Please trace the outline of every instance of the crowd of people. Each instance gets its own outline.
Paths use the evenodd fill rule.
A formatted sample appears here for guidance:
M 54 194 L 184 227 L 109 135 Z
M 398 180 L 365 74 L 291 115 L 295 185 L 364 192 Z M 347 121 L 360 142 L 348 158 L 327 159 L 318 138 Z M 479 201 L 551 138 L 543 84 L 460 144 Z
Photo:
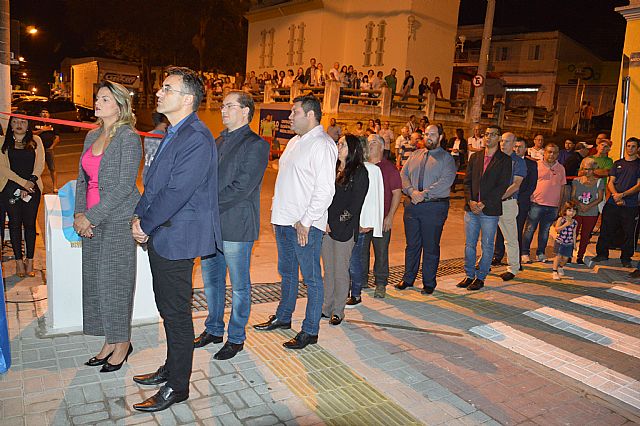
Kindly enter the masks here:
M 322 63 L 317 62 L 315 58 L 311 58 L 308 67 L 290 68 L 286 70 L 277 70 L 260 72 L 250 71 L 246 76 L 236 72 L 233 83 L 230 77 L 220 76 L 216 73 L 206 80 L 206 89 L 217 94 L 222 94 L 226 88 L 237 90 L 254 91 L 264 91 L 266 84 L 270 83 L 273 88 L 291 88 L 295 81 L 306 87 L 322 87 L 330 80 L 339 82 L 341 87 L 362 90 L 379 90 L 383 87 L 389 87 L 394 95 L 398 92 L 401 100 L 406 100 L 413 90 L 417 89 L 419 102 L 423 102 L 428 94 L 432 93 L 438 98 L 444 98 L 440 77 L 436 76 L 430 84 L 427 77 L 422 77 L 418 85 L 410 70 L 405 70 L 403 79 L 399 82 L 396 69 L 392 68 L 389 73 L 385 76 L 383 71 L 365 70 L 358 70 L 353 66 L 334 62 L 332 68 L 326 69 Z
M 639 140 L 633 136 L 626 141 L 624 158 L 614 162 L 608 157 L 611 141 L 601 133 L 594 145 L 566 140 L 563 149 L 536 134 L 532 148 L 521 138 L 494 125 L 473 128 L 473 136 L 466 139 L 462 128 L 447 140 L 443 127 L 412 116 L 396 139 L 388 121 L 372 120 L 346 132 L 332 118 L 326 131 L 321 124 L 322 110 L 319 100 L 310 94 L 295 97 L 289 118 L 294 135 L 280 157 L 271 210 L 281 281 L 281 297 L 274 315 L 253 326 L 259 333 L 291 328 L 298 295 L 300 271 L 307 287 L 306 312 L 299 332 L 282 346 L 297 351 L 317 342 L 322 319 L 336 327 L 345 319 L 345 310 L 362 304 L 361 291 L 368 281 L 370 254 L 373 245 L 375 297 L 384 299 L 389 282 L 389 246 L 394 218 L 402 201 L 404 205 L 405 267 L 399 291 L 413 286 L 422 263 L 422 293 L 429 296 L 436 289 L 442 231 L 449 214 L 450 198 L 458 172 L 464 170 L 465 277 L 456 285 L 474 292 L 483 288 L 489 271 L 507 255 L 508 267 L 500 276 L 505 282 L 513 279 L 531 259 L 530 249 L 534 233 L 538 228 L 537 262 L 545 262 L 549 234 L 554 240 L 553 280 L 565 279 L 563 266 L 573 259 L 578 233 L 581 241 L 574 261 L 580 265 L 600 212 L 603 218 L 594 262 L 607 260 L 611 247 L 620 247 L 622 266 L 631 266 L 640 186 Z M 196 114 L 206 90 L 203 80 L 189 68 L 170 68 L 157 96 L 154 130 L 163 139 L 140 142 L 127 89 L 108 80 L 100 84 L 94 105 L 99 127 L 87 134 L 78 170 L 73 228 L 82 237 L 83 329 L 86 334 L 104 336 L 103 348 L 85 363 L 107 374 L 119 370 L 131 354 L 131 323 L 136 266 L 136 244 L 142 245 L 148 253 L 156 305 L 163 320 L 167 343 L 166 361 L 156 371 L 132 377 L 142 385 L 161 385 L 157 393 L 132 407 L 139 411 L 156 412 L 188 399 L 193 349 L 224 342 L 213 358 L 226 361 L 243 350 L 251 307 L 251 250 L 259 235 L 261 186 L 270 155 L 270 144 L 248 127 L 255 112 L 254 98 L 243 90 L 231 90 L 220 105 L 224 129 L 216 140 Z M 31 273 L 35 233 L 30 232 L 42 189 L 41 176 L 45 160 L 43 141 L 29 130 L 28 122 L 13 117 L 0 154 L 0 185 L 8 205 L 12 242 L 25 227 L 26 261 L 22 263 L 21 244 L 14 244 L 18 273 Z M 191 312 L 193 259 L 201 258 L 203 280 L 209 311 L 203 330 L 196 338 Z M 229 323 L 224 322 L 226 273 L 233 293 Z M 139 165 L 144 157 L 143 194 L 135 186 Z M 568 167 L 579 161 L 575 175 Z M 477 261 L 478 239 L 483 253 Z M 640 278 L 639 268 L 630 275 Z

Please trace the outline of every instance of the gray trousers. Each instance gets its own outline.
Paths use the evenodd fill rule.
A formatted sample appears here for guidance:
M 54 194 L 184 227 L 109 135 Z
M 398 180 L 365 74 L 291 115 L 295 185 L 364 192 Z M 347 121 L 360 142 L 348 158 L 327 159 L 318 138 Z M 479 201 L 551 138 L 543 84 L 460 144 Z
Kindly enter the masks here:
M 362 253 L 362 262 L 364 271 L 363 287 L 366 287 L 368 280 L 368 274 L 370 266 L 370 251 L 371 243 L 373 243 L 374 255 L 374 274 L 376 286 L 380 285 L 385 287 L 388 283 L 389 273 L 389 258 L 388 253 L 391 234 L 391 230 L 383 232 L 383 237 L 373 237 L 373 231 L 360 235 L 364 237 L 364 247 Z
M 324 315 L 329 316 L 336 315 L 341 318 L 344 318 L 344 309 L 348 295 L 350 282 L 349 270 L 349 266 L 352 250 L 355 242 L 351 239 L 345 242 L 335 241 L 326 233 L 323 238 L 321 255 L 324 269 L 324 299 L 322 309 Z

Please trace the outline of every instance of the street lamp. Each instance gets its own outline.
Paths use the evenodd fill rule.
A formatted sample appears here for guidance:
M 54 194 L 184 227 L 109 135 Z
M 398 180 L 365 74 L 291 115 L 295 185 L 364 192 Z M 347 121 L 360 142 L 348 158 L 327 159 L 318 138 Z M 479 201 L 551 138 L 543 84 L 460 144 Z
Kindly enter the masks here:
M 38 29 L 35 26 L 31 25 L 26 27 L 27 33 L 31 35 L 34 35 L 38 33 Z
M 458 38 L 459 42 L 456 42 L 455 48 L 460 48 L 460 52 L 463 53 L 464 51 L 464 44 L 466 40 L 466 36 L 463 34 L 461 35 L 459 35 Z

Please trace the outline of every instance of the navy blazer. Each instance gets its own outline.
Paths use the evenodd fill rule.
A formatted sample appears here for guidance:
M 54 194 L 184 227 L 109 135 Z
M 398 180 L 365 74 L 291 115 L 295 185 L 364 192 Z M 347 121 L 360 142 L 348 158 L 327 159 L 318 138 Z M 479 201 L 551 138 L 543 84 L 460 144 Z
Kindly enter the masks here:
M 144 184 L 144 192 L 135 210 L 135 214 L 139 216 L 142 229 L 149 236 L 154 248 L 159 255 L 170 260 L 190 259 L 213 254 L 222 249 L 222 245 L 218 205 L 218 172 L 217 151 L 214 138 L 209 130 L 194 112 L 185 120 L 170 141 L 169 145 L 157 154 L 148 170 Z
M 530 198 L 535 190 L 537 185 L 538 175 L 538 162 L 529 158 L 530 157 L 525 156 L 524 158 L 527 168 L 527 174 L 523 180 L 520 186 L 518 194 L 518 203 L 523 205 L 531 203 Z
M 268 164 L 270 144 L 253 132 L 248 124 L 232 132 L 224 130 L 216 141 L 219 160 L 218 168 L 219 202 L 220 218 L 222 229 L 222 237 L 223 241 L 242 242 L 251 242 L 258 239 L 260 222 L 260 192 L 265 170 Z

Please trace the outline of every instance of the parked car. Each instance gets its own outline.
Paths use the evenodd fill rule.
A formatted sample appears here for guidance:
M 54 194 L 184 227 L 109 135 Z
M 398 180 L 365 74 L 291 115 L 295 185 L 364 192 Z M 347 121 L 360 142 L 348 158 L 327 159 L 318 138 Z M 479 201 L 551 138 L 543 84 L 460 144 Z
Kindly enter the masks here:
M 28 115 L 39 116 L 41 111 L 45 109 L 49 111 L 51 118 L 75 121 L 81 121 L 80 118 L 79 112 L 74 103 L 67 99 L 55 99 L 51 100 L 44 98 L 46 99 L 28 99 L 16 101 L 12 106 L 12 111 L 17 109 L 24 110 Z M 61 129 L 70 129 L 75 132 L 79 131 L 79 127 L 67 126 L 62 126 Z
M 614 110 L 610 110 L 602 114 L 592 117 L 590 128 L 595 131 L 611 131 L 613 122 Z

